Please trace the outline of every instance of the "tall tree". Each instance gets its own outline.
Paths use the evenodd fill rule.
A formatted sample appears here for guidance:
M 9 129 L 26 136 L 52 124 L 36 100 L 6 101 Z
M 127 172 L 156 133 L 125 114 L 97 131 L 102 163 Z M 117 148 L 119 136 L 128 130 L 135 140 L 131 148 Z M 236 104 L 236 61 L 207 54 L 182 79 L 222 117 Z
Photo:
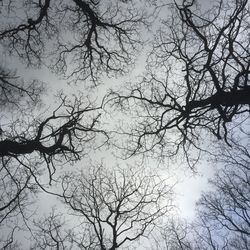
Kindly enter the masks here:
M 85 154 L 90 144 L 94 142 L 97 133 L 106 134 L 98 125 L 102 105 L 95 106 L 88 98 L 59 96 L 60 106 L 46 116 L 32 113 L 41 97 L 43 87 L 38 80 L 29 82 L 18 76 L 14 69 L 11 69 L 11 65 L 16 65 L 15 61 L 16 57 L 30 69 L 48 66 L 54 71 L 67 77 L 75 82 L 90 79 L 97 85 L 101 73 L 114 74 L 125 72 L 127 66 L 133 62 L 133 53 L 140 42 L 137 38 L 138 28 L 144 21 L 142 12 L 135 8 L 132 2 L 120 1 L 109 3 L 109 1 L 78 0 L 66 1 L 41 0 L 37 1 L 1 1 L 0 34 L 0 49 L 3 54 L 3 60 L 0 67 L 0 102 L 1 106 L 0 123 L 0 184 L 1 188 L 0 227 L 13 226 L 8 240 L 0 239 L 3 247 L 14 241 L 13 237 L 17 223 L 12 219 L 18 215 L 26 220 L 25 209 L 29 203 L 29 194 L 36 193 L 38 189 L 47 191 L 44 184 L 40 178 L 43 174 L 47 174 L 49 184 L 51 184 L 58 164 L 77 161 Z M 17 108 L 17 115 L 12 117 L 7 114 L 9 110 L 13 112 Z
M 36 67 L 44 63 L 49 64 L 49 59 L 53 60 L 51 66 L 54 70 L 67 76 L 71 76 L 76 81 L 82 81 L 90 77 L 96 84 L 99 76 L 104 72 L 109 75 L 120 73 L 127 71 L 128 65 L 132 63 L 134 52 L 140 42 L 137 36 L 139 26 L 145 22 L 144 13 L 137 8 L 134 1 L 119 1 L 111 2 L 107 1 L 83 0 L 60 1 L 48 0 L 41 1 L 21 1 L 17 2 L 9 1 L 2 3 L 1 10 L 3 22 L 1 22 L 0 31 L 0 42 L 9 53 L 19 56 L 29 65 Z
M 122 249 L 127 247 L 131 244 L 135 245 L 136 241 L 143 236 L 146 237 L 152 230 L 161 217 L 168 215 L 173 207 L 172 201 L 173 195 L 172 187 L 164 180 L 153 174 L 146 174 L 145 170 L 130 168 L 124 170 L 120 169 L 105 170 L 102 166 L 97 168 L 93 168 L 88 177 L 86 173 L 65 175 L 62 180 L 64 203 L 68 210 L 69 214 L 77 219 L 73 229 L 67 231 L 63 225 L 62 218 L 53 214 L 44 220 L 45 223 L 38 222 L 36 241 L 34 249 L 48 249 L 46 248 L 53 245 L 67 249 L 107 249 Z
M 134 3 L 119 1 L 113 4 L 106 1 L 84 1 L 80 0 L 64 1 L 55 1 L 45 0 L 43 1 L 22 1 L 18 2 L 8 1 L 1 3 L 0 45 L 2 51 L 11 56 L 16 56 L 30 67 L 38 68 L 42 65 L 47 65 L 51 58 L 55 59 L 52 68 L 68 76 L 72 76 L 75 81 L 90 78 L 97 84 L 98 76 L 102 73 L 123 72 L 125 65 L 130 64 L 133 50 L 140 41 L 136 39 L 137 27 L 144 22 L 143 14 L 135 7 Z M 84 100 L 80 97 L 73 97 L 73 101 L 65 97 L 61 98 L 61 104 L 50 116 L 41 118 L 34 118 L 30 116 L 33 108 L 39 100 L 42 90 L 40 83 L 36 80 L 30 83 L 17 76 L 14 71 L 1 66 L 0 73 L 0 101 L 3 107 L 18 107 L 19 117 L 14 121 L 7 122 L 4 115 L 1 115 L 0 128 L 0 155 L 3 167 L 1 171 L 7 171 L 9 176 L 13 176 L 8 172 L 11 168 L 6 167 L 7 163 L 11 165 L 15 162 L 28 170 L 36 179 L 38 171 L 34 171 L 33 167 L 27 166 L 27 161 L 36 155 L 39 160 L 47 166 L 50 182 L 55 169 L 54 161 L 58 158 L 63 158 L 67 161 L 80 159 L 81 152 L 94 137 L 96 132 L 104 132 L 96 127 L 100 113 L 100 107 L 95 107 L 88 99 Z M 27 100 L 31 103 L 28 111 Z
M 24 119 L 14 122 L 4 134 L 3 138 L 0 142 L 0 154 L 1 158 L 0 179 L 0 184 L 1 190 L 0 195 L 1 199 L 0 212 L 0 226 L 3 231 L 7 232 L 6 227 L 14 226 L 18 227 L 20 221 L 24 221 L 28 219 L 30 201 L 38 191 L 43 191 L 48 192 L 48 184 L 54 184 L 56 169 L 61 165 L 67 163 L 71 165 L 87 154 L 95 141 L 97 134 L 103 134 L 107 140 L 106 133 L 98 127 L 98 119 L 100 115 L 100 110 L 89 103 L 84 102 L 81 98 L 76 99 L 71 102 L 64 97 L 61 97 L 61 103 L 58 109 L 54 111 L 52 115 L 48 117 L 37 117 L 33 118 L 27 115 Z M 46 176 L 48 181 L 43 178 Z
M 189 153 L 190 148 L 200 148 L 208 134 L 214 135 L 218 138 L 227 141 L 230 122 L 235 121 L 240 122 L 249 116 L 250 84 L 249 83 L 250 64 L 249 41 L 249 9 L 247 0 L 235 1 L 213 1 L 213 7 L 204 10 L 197 1 L 189 1 L 185 0 L 180 3 L 175 3 L 170 10 L 174 14 L 169 18 L 163 17 L 162 26 L 157 34 L 157 40 L 149 59 L 148 70 L 141 82 L 129 84 L 129 91 L 114 93 L 115 103 L 124 109 L 126 108 L 131 112 L 135 111 L 138 117 L 136 126 L 125 133 L 130 134 L 129 155 L 139 152 L 152 151 L 170 156 L 177 154 L 182 147 L 188 159 L 192 158 Z
M 250 160 L 249 143 L 244 146 L 231 141 L 233 148 L 221 150 L 217 157 L 216 161 L 225 164 L 217 170 L 214 178 L 210 180 L 210 190 L 203 193 L 196 205 L 197 213 L 194 221 L 190 223 L 178 221 L 173 221 L 165 226 L 162 231 L 161 242 L 158 238 L 159 245 L 155 249 L 162 249 L 161 246 L 168 246 L 168 249 L 196 249 L 200 250 L 204 249 L 224 249 L 229 250 L 246 249 L 250 249 L 250 199 L 249 195 L 250 191 L 250 171 L 249 173 Z
M 223 152 L 219 155 L 217 160 L 224 161 L 224 167 L 217 172 L 214 179 L 210 180 L 210 183 L 213 188 L 211 192 L 204 193 L 197 204 L 197 208 L 199 216 L 204 225 L 210 230 L 212 235 L 215 236 L 220 233 L 227 238 L 227 243 L 231 249 L 241 249 L 241 248 L 236 245 L 248 246 L 246 247 L 242 247 L 242 249 L 246 249 L 250 247 L 250 198 L 249 194 L 250 188 L 250 161 L 249 142 L 245 146 L 232 142 L 234 148 Z M 245 135 L 249 137 L 249 133 Z

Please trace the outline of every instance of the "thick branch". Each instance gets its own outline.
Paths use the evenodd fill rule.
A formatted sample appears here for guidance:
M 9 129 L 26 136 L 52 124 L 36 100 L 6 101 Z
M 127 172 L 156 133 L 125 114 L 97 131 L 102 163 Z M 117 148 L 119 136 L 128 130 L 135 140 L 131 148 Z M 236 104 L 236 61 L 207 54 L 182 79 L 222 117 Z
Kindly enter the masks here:
M 217 107 L 220 105 L 224 107 L 230 107 L 238 105 L 250 105 L 250 87 L 245 88 L 241 90 L 237 90 L 228 92 L 223 91 L 215 94 L 205 99 L 201 100 L 193 100 L 189 102 L 186 106 L 186 110 L 190 112 L 191 110 L 209 105 L 213 108 Z
M 54 145 L 47 147 L 43 146 L 38 140 L 29 140 L 24 142 L 20 142 L 12 141 L 7 139 L 2 141 L 0 141 L 0 156 L 6 156 L 13 155 L 29 154 L 35 151 L 46 154 L 51 155 L 55 154 L 58 150 L 65 150 L 70 151 L 70 149 L 62 144 L 63 139 L 65 135 L 65 133 L 61 133 L 58 139 Z

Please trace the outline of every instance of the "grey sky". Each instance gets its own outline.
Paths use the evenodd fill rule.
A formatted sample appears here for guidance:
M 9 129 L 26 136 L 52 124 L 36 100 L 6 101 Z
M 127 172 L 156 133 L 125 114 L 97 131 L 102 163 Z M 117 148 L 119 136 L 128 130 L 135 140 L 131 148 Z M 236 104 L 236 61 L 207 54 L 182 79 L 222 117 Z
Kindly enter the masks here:
M 113 132 L 110 144 L 99 149 L 92 147 L 87 156 L 73 166 L 63 165 L 59 167 L 57 174 L 70 171 L 76 171 L 76 169 L 84 169 L 91 163 L 103 162 L 104 165 L 111 168 L 115 165 L 118 164 L 124 167 L 128 164 L 132 165 L 136 161 L 142 162 L 146 168 L 156 171 L 164 177 L 168 178 L 170 175 L 170 184 L 177 182 L 175 188 L 176 194 L 176 202 L 179 207 L 180 215 L 184 218 L 193 219 L 195 215 L 195 204 L 202 191 L 208 189 L 207 180 L 213 176 L 215 164 L 210 162 L 204 157 L 195 169 L 196 173 L 189 169 L 184 163 L 180 167 L 179 162 L 185 162 L 181 160 L 178 162 L 169 164 L 165 161 L 160 162 L 159 159 L 147 159 L 139 155 L 126 160 L 121 158 L 124 152 L 116 147 L 112 147 L 116 138 Z M 17 69 L 17 75 L 26 79 L 38 79 L 45 82 L 45 93 L 42 97 L 43 103 L 39 111 L 35 110 L 34 115 L 42 114 L 45 117 L 53 111 L 57 105 L 55 95 L 62 90 L 69 98 L 82 92 L 84 96 L 88 96 L 91 100 L 95 100 L 97 105 L 100 105 L 103 97 L 107 94 L 110 89 L 121 89 L 126 87 L 128 82 L 137 81 L 139 75 L 142 75 L 145 70 L 147 55 L 152 46 L 155 33 L 159 26 L 154 24 L 152 31 L 153 35 L 145 29 L 141 37 L 148 40 L 138 54 L 133 55 L 136 59 L 134 67 L 129 73 L 122 76 L 110 77 L 102 76 L 102 84 L 96 87 L 90 86 L 90 80 L 80 80 L 75 84 L 69 81 L 63 76 L 52 72 L 49 67 L 43 65 L 39 68 L 29 68 L 15 56 L 10 57 L 4 53 L 4 46 L 1 47 L 3 61 L 7 66 L 11 65 L 12 69 Z M 33 206 L 37 208 L 37 214 L 31 217 L 30 221 L 37 216 L 40 216 L 49 212 L 53 206 L 57 206 L 62 212 L 64 208 L 62 204 L 58 202 L 57 198 L 40 193 L 36 199 L 35 197 Z M 100 119 L 100 126 L 105 129 L 114 131 L 117 126 L 117 122 L 125 118 L 119 113 L 114 111 L 105 113 L 109 108 L 108 103 Z M 3 130 L 9 129 L 9 123 L 19 115 L 13 112 L 0 115 L 0 123 Z M 20 229 L 17 238 L 27 247 L 29 243 L 25 237 L 22 241 L 23 234 Z M 213 3 L 203 0 L 198 1 L 204 9 L 209 8 Z M 170 15 L 169 11 L 166 7 L 162 7 L 160 17 L 163 18 Z M 136 118 L 130 120 L 123 120 L 124 124 L 128 124 L 136 122 Z M 73 63 L 69 60 L 69 67 L 65 72 L 71 71 L 73 67 Z M 26 20 L 26 16 L 22 14 L 20 19 Z M 202 145 L 210 146 L 209 140 Z M 78 61 L 74 63 L 81 65 L 80 57 Z M 99 142 L 104 139 L 100 137 L 96 140 Z M 99 66 L 100 70 L 103 69 L 102 62 Z M 45 60 L 48 66 L 51 62 Z M 44 182 L 48 181 L 45 175 Z M 121 136 L 122 140 L 126 137 Z M 76 78 L 80 75 L 76 74 Z M 15 115 L 13 119 L 12 113 Z M 138 5 L 143 5 L 143 2 Z

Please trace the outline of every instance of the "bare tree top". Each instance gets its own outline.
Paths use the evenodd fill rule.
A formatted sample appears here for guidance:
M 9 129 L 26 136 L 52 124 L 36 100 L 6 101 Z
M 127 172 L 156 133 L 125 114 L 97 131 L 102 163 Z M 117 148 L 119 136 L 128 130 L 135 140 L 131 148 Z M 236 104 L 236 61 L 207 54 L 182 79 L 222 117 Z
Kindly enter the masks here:
M 45 0 L 36 2 L 24 1 L 20 1 L 16 2 L 10 1 L 3 2 L 1 8 L 1 18 L 2 20 L 0 28 L 0 42 L 6 51 L 23 59 L 29 66 L 38 67 L 44 63 L 53 68 L 56 72 L 80 81 L 90 78 L 96 83 L 99 76 L 104 72 L 109 75 L 125 72 L 133 60 L 137 48 L 140 42 L 138 35 L 140 25 L 146 24 L 144 14 L 136 5 L 135 1 L 105 1 L 79 0 L 65 1 Z
M 127 89 L 121 93 L 114 93 L 114 101 L 122 110 L 126 109 L 138 116 L 137 123 L 131 130 L 126 132 L 131 137 L 129 153 L 132 155 L 139 152 L 154 151 L 170 156 L 175 155 L 183 149 L 188 160 L 192 158 L 188 152 L 191 148 L 201 148 L 205 138 L 212 134 L 219 139 L 227 140 L 231 122 L 237 121 L 238 123 L 248 117 L 249 113 L 250 96 L 249 75 L 250 71 L 249 34 L 249 9 L 246 1 L 215 1 L 213 6 L 209 11 L 203 12 L 195 1 L 183 1 L 179 4 L 175 3 L 172 7 L 172 16 L 168 18 L 163 17 L 162 26 L 158 32 L 152 53 L 150 54 L 147 72 L 140 82 L 127 84 Z

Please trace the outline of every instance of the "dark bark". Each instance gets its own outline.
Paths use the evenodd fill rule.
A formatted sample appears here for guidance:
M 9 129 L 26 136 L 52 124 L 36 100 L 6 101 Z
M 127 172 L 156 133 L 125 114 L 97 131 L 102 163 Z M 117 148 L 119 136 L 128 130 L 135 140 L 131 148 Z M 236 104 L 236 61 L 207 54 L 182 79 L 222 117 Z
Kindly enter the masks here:
M 204 107 L 210 104 L 211 108 L 215 108 L 221 105 L 221 106 L 226 107 L 230 107 L 238 105 L 250 105 L 250 87 L 247 87 L 241 90 L 233 90 L 229 92 L 224 91 L 218 92 L 215 94 L 205 99 L 197 101 L 195 100 L 190 101 L 186 106 L 186 111 L 190 111 L 196 108 L 203 107 Z
M 203 136 L 208 133 L 228 143 L 231 133 L 239 127 L 238 125 L 246 121 L 246 117 L 250 112 L 250 89 L 249 78 L 250 60 L 248 32 L 249 24 L 249 12 L 246 0 L 240 1 L 230 1 L 231 9 L 227 8 L 227 1 L 214 1 L 210 10 L 203 11 L 199 6 L 197 1 L 179 1 L 172 10 L 173 15 L 163 23 L 164 27 L 159 30 L 156 42 L 149 57 L 148 69 L 140 82 L 125 85 L 129 92 L 122 93 L 112 92 L 114 96 L 114 103 L 123 111 L 133 113 L 132 117 L 139 117 L 134 126 L 128 125 L 129 129 L 124 132 L 124 128 L 121 129 L 122 133 L 130 138 L 125 147 L 121 143 L 120 147 L 126 151 L 126 158 L 138 153 L 152 153 L 154 157 L 174 157 L 181 150 L 191 167 L 196 163 L 200 156 L 200 151 L 206 149 L 202 146 L 204 140 Z M 237 126 L 229 130 L 229 122 L 237 122 Z M 193 155 L 197 156 L 195 160 Z M 195 150 L 194 154 L 191 149 Z
M 0 141 L 0 156 L 3 157 L 3 156 L 18 155 L 29 154 L 35 151 L 37 151 L 44 154 L 51 154 L 49 155 L 55 154 L 57 150 L 69 150 L 67 146 L 62 145 L 63 137 L 64 139 L 64 134 L 62 133 L 57 140 L 54 145 L 47 147 L 42 145 L 40 141 L 38 140 L 30 140 L 23 142 L 18 142 L 6 139 L 2 141 Z
M 23 154 L 27 154 L 31 153 L 35 150 L 36 146 L 37 143 L 34 141 L 29 141 L 24 143 L 20 143 L 6 139 L 7 140 L 0 141 L 0 156 L 7 156 L 13 154 L 18 155 Z
M 119 1 L 111 4 L 111 6 L 105 5 L 98 1 L 87 1 L 81 0 L 61 1 L 61 3 L 56 3 L 56 1 L 46 0 L 42 1 L 32 2 L 21 1 L 20 5 L 24 4 L 21 10 L 15 4 L 11 4 L 8 11 L 3 8 L 3 15 L 7 17 L 6 22 L 2 22 L 0 26 L 0 44 L 4 44 L 10 53 L 16 54 L 19 58 L 23 59 L 28 66 L 39 67 L 44 61 L 46 65 L 50 60 L 50 65 L 57 73 L 67 75 L 73 80 L 82 80 L 90 77 L 96 84 L 98 77 L 101 73 L 122 73 L 126 70 L 126 66 L 132 62 L 133 53 L 140 41 L 137 36 L 137 31 L 136 26 L 144 23 L 142 15 L 136 8 L 132 9 L 128 8 L 128 12 L 119 5 Z M 17 18 L 10 22 L 11 18 L 9 13 L 16 13 Z M 61 39 L 66 32 L 69 39 Z

